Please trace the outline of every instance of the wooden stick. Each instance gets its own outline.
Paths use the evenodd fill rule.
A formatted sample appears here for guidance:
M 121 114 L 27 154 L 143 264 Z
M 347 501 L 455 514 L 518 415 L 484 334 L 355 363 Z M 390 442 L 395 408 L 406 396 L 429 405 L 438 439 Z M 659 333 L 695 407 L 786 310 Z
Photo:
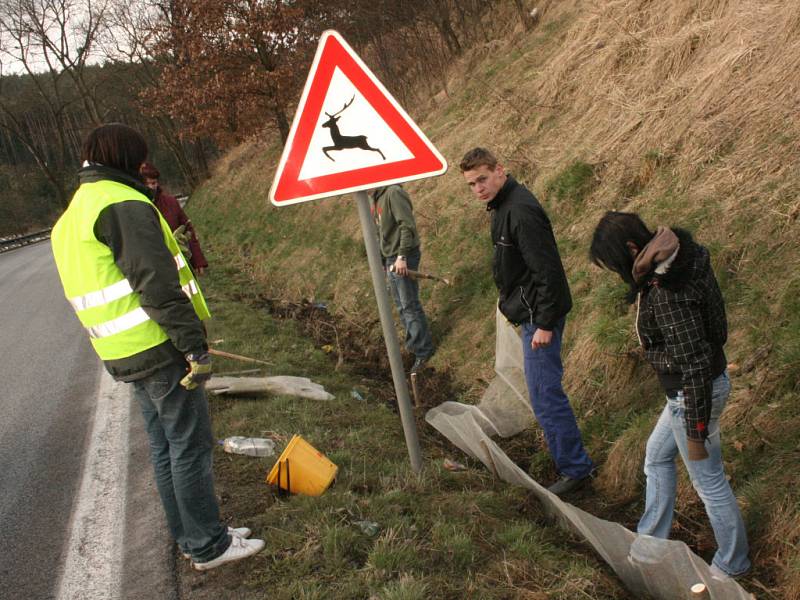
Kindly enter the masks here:
M 247 375 L 256 373 L 260 373 L 264 370 L 261 368 L 257 368 L 253 369 L 250 369 L 233 371 L 229 371 L 217 373 L 213 373 L 215 377 Z
M 415 407 L 420 408 L 420 403 L 418 395 L 417 378 L 417 373 L 411 373 L 410 376 L 412 389 L 412 393 L 414 398 Z
M 421 272 L 412 270 L 408 270 L 409 277 L 416 278 L 429 279 L 437 281 L 442 282 L 447 285 L 450 285 L 450 281 L 448 279 L 444 278 L 431 274 Z
M 415 279 L 429 279 L 445 283 L 446 285 L 450 285 L 451 283 L 448 279 L 440 277 L 436 275 L 408 269 L 408 277 Z M 389 269 L 391 272 L 395 272 L 394 265 L 391 265 Z
M 238 360 L 246 362 L 250 362 L 267 365 L 273 365 L 273 363 L 240 355 L 227 352 L 210 348 L 209 347 L 208 353 L 216 356 Z

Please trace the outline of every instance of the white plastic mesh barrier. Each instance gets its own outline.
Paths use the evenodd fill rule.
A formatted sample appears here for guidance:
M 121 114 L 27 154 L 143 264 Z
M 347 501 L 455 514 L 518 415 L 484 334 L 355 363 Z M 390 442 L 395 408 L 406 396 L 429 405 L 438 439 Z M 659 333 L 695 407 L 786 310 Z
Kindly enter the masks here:
M 510 460 L 490 437 L 496 435 L 509 436 L 526 428 L 532 419 L 524 378 L 520 337 L 498 312 L 497 323 L 496 378 L 490 385 L 479 404 L 475 406 L 452 402 L 446 402 L 427 412 L 426 420 L 466 454 L 480 461 L 501 480 L 528 488 L 541 502 L 546 512 L 563 526 L 583 536 L 614 570 L 630 591 L 640 595 L 665 600 L 692 598 L 691 586 L 702 582 L 707 586 L 708 598 L 722 600 L 749 600 L 754 597 L 730 579 L 720 580 L 713 577 L 707 564 L 680 541 L 660 539 L 634 533 L 619 524 L 601 519 L 563 501 L 541 486 Z

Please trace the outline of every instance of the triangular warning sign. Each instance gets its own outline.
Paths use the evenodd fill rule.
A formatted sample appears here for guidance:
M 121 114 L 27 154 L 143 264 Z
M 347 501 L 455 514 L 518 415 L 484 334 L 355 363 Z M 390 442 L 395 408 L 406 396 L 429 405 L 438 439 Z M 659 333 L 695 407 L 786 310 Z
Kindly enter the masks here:
M 330 30 L 323 33 L 270 191 L 270 199 L 273 204 L 280 206 L 442 174 L 448 169 L 445 160 L 414 122 L 352 49 L 337 32 Z

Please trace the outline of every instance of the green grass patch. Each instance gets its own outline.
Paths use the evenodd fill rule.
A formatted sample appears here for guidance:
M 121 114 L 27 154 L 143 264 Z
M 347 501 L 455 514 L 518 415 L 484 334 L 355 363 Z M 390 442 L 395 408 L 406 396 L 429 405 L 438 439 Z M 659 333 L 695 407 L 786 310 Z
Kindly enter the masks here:
M 556 206 L 560 209 L 569 208 L 579 208 L 584 204 L 585 200 L 598 184 L 598 180 L 593 165 L 577 160 L 569 165 L 545 185 L 545 193 L 550 205 Z
M 336 395 L 330 403 L 283 397 L 211 398 L 215 435 L 221 439 L 229 435 L 270 436 L 278 440 L 279 452 L 293 434 L 299 433 L 340 467 L 336 483 L 320 497 L 279 497 L 263 480 L 275 459 L 229 455 L 217 450 L 215 469 L 222 513 L 229 522 L 252 527 L 255 535 L 268 541 L 265 551 L 247 562 L 247 568 L 229 569 L 221 580 L 206 579 L 203 589 L 237 589 L 240 598 L 261 598 L 267 591 L 273 599 L 348 600 L 355 598 L 407 599 L 426 598 L 507 598 L 512 589 L 534 593 L 544 589 L 525 562 L 543 562 L 549 570 L 590 582 L 606 592 L 597 598 L 625 598 L 625 593 L 618 584 L 610 584 L 601 560 L 588 550 L 576 557 L 571 546 L 562 544 L 560 530 L 539 517 L 533 520 L 519 516 L 525 492 L 494 480 L 479 463 L 462 473 L 451 473 L 440 466 L 444 455 L 467 461 L 453 449 L 444 454 L 436 433 L 418 420 L 425 459 L 424 471 L 416 475 L 410 471 L 399 415 L 377 399 L 373 391 L 381 383 L 350 373 L 346 367 L 336 372 L 331 357 L 302 335 L 296 321 L 276 320 L 264 309 L 239 302 L 240 276 L 231 268 L 216 268 L 202 281 L 211 305 L 210 339 L 221 349 L 270 361 L 267 374 L 307 375 Z M 222 358 L 214 363 L 218 372 L 247 368 Z M 182 583 L 192 588 L 200 577 L 186 568 L 181 570 Z M 519 561 L 515 571 L 496 581 L 506 559 Z M 350 389 L 360 389 L 365 401 L 352 398 Z
M 425 582 L 417 581 L 410 577 L 404 577 L 398 581 L 392 582 L 387 585 L 377 594 L 376 598 L 380 600 L 427 600 L 429 591 L 428 586 Z

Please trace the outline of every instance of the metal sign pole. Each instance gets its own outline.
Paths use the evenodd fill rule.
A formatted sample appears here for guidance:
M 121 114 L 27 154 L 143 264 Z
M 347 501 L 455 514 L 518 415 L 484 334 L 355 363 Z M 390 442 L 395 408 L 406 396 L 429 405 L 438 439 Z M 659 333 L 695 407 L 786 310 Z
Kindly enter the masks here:
M 375 294 L 378 306 L 383 333 L 390 364 L 395 389 L 411 465 L 414 472 L 420 472 L 422 465 L 421 454 L 414 416 L 410 401 L 407 383 L 401 357 L 399 344 L 391 313 L 391 309 L 386 288 L 380 253 L 371 215 L 368 197 L 366 191 L 359 191 L 355 194 Z

